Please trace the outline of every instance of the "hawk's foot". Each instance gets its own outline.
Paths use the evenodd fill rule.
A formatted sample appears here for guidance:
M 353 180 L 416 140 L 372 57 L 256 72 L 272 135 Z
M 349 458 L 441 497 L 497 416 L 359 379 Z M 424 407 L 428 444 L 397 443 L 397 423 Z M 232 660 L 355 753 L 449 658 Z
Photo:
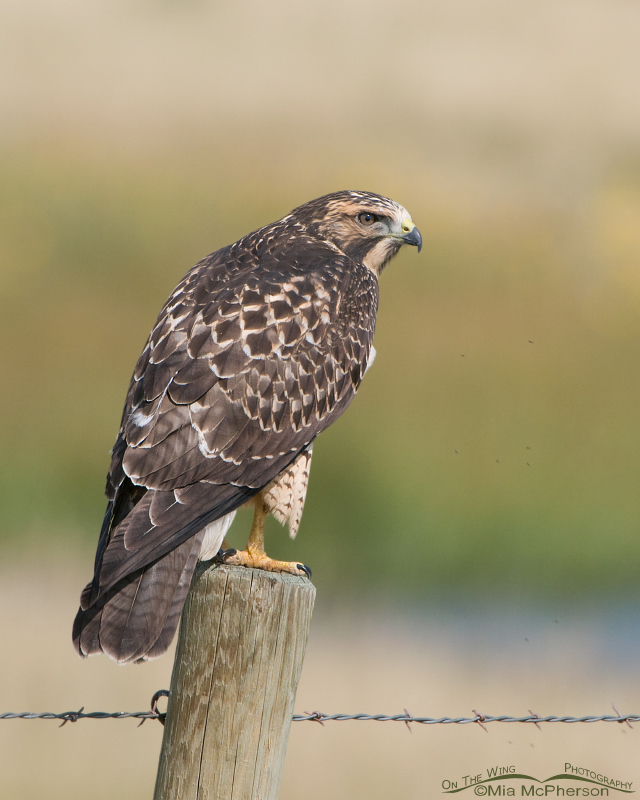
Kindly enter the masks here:
M 274 572 L 286 573 L 311 578 L 312 575 L 310 567 L 298 562 L 289 562 L 274 560 L 269 557 L 263 552 L 257 552 L 249 550 L 237 550 L 231 549 L 219 552 L 218 557 L 221 562 L 229 565 L 242 566 Z

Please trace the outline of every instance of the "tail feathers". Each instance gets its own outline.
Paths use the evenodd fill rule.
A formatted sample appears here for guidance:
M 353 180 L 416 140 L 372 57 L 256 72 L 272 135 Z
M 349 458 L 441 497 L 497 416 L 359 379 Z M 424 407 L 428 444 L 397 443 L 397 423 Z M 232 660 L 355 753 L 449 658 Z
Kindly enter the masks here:
M 207 528 L 210 524 L 228 516 L 259 492 L 259 488 L 226 484 L 219 486 L 206 481 L 169 491 L 143 490 L 126 481 L 120 487 L 127 497 L 109 503 L 100 538 L 93 580 L 82 592 L 80 606 L 73 628 L 73 641 L 80 656 L 104 652 L 121 663 L 158 656 L 167 649 L 175 632 Z
M 201 547 L 204 535 L 204 530 L 189 539 L 151 565 L 128 576 L 110 589 L 89 608 L 79 610 L 74 623 L 73 642 L 81 657 L 103 652 L 118 662 L 123 663 L 160 656 L 169 647 L 177 627 Z M 91 584 L 83 591 L 83 597 L 91 595 Z
M 199 557 L 201 542 L 200 540 L 192 551 L 180 577 L 178 584 L 168 609 L 164 624 L 157 639 L 146 655 L 145 659 L 153 659 L 162 655 L 169 647 L 173 639 L 180 620 L 182 611 L 190 586 L 194 570 Z

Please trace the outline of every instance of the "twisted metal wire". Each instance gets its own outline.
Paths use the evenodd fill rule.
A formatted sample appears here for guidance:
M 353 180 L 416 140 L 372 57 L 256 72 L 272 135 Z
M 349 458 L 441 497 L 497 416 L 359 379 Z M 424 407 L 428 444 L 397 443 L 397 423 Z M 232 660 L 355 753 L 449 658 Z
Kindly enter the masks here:
M 615 715 L 591 715 L 579 717 L 553 715 L 542 717 L 532 711 L 526 716 L 518 717 L 505 715 L 495 716 L 481 714 L 473 710 L 474 717 L 445 717 L 435 718 L 414 716 L 405 708 L 403 714 L 390 715 L 378 714 L 327 714 L 316 711 L 293 715 L 292 722 L 313 721 L 322 724 L 329 721 L 356 721 L 401 722 L 406 724 L 409 729 L 412 723 L 429 725 L 440 724 L 463 724 L 476 723 L 486 731 L 485 724 L 492 723 L 520 723 L 533 724 L 538 727 L 542 723 L 584 723 L 609 722 L 626 723 L 630 728 L 632 722 L 640 722 L 640 714 L 621 715 L 614 705 Z M 156 719 L 164 725 L 166 714 L 158 710 L 158 701 L 160 697 L 168 697 L 169 691 L 160 690 L 153 695 L 150 711 L 130 712 L 92 712 L 84 713 L 84 707 L 76 711 L 70 711 L 57 714 L 49 712 L 25 712 L 17 713 L 7 712 L 0 714 L 0 719 L 50 719 L 61 720 L 61 726 L 69 722 L 75 722 L 81 719 L 139 719 L 141 726 L 146 720 Z
M 144 712 L 94 712 L 84 713 L 84 706 L 79 710 L 59 713 L 45 712 L 38 713 L 32 712 L 23 712 L 17 713 L 7 712 L 0 714 L 0 719 L 48 719 L 63 720 L 63 725 L 67 722 L 75 722 L 81 719 L 104 719 L 111 718 L 116 719 L 133 718 L 142 719 L 143 722 L 149 719 L 157 719 L 165 714 L 154 713 L 150 711 Z
M 508 723 L 529 723 L 537 726 L 541 723 L 578 723 L 611 722 L 625 723 L 640 722 L 640 715 L 635 714 L 623 715 L 594 715 L 579 717 L 551 715 L 544 717 L 532 713 L 526 716 L 518 717 L 505 715 L 495 716 L 480 714 L 474 711 L 475 717 L 444 717 L 436 718 L 412 716 L 408 713 L 394 715 L 346 714 L 338 714 L 328 715 L 321 712 L 307 712 L 293 716 L 293 721 L 316 721 L 322 724 L 327 721 L 344 721 L 348 720 L 385 722 L 390 721 L 431 725 L 436 724 L 463 724 L 476 723 L 484 727 L 485 723 L 497 722 Z

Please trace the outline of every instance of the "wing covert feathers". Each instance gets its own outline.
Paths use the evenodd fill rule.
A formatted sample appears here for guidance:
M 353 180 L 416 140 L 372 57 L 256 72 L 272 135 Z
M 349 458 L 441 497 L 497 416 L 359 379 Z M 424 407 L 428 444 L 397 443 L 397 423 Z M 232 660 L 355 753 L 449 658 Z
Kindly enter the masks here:
M 120 438 L 123 447 L 115 449 L 111 470 L 114 477 L 126 475 L 135 483 L 150 489 L 169 490 L 205 479 L 218 483 L 231 482 L 253 487 L 264 486 L 306 445 L 344 411 L 358 387 L 369 358 L 377 304 L 377 281 L 370 271 L 327 249 L 317 269 L 311 271 L 300 257 L 286 267 L 272 253 L 256 254 L 251 242 L 242 240 L 232 247 L 214 254 L 195 267 L 177 288 L 163 310 L 138 363 L 128 395 Z M 221 286 L 218 291 L 203 295 L 201 285 Z M 242 270 L 235 262 L 245 249 Z

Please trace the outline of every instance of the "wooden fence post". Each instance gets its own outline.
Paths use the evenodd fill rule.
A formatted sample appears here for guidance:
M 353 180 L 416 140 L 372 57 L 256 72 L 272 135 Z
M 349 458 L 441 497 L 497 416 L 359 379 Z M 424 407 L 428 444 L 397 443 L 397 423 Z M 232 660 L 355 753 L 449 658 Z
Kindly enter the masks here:
M 154 800 L 276 800 L 281 776 L 296 693 L 316 591 L 309 579 L 239 567 L 207 563 L 198 565 L 182 617 L 173 672 Z

